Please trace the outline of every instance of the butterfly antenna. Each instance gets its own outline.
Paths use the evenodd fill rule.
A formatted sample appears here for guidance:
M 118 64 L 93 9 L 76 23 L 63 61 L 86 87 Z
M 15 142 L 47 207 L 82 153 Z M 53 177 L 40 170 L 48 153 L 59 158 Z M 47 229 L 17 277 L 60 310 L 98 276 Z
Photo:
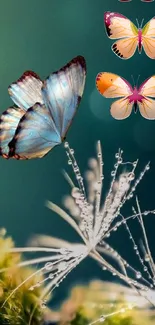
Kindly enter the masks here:
M 144 20 L 144 18 L 143 18 L 140 26 L 140 30 L 142 28 Z
M 138 87 L 138 83 L 140 76 L 139 74 L 138 76 L 136 84 L 137 89 Z
M 139 28 L 139 23 L 137 17 L 136 19 L 137 24 L 138 30 Z
M 134 88 L 135 86 L 135 81 L 133 75 L 131 75 L 131 76 L 133 83 Z

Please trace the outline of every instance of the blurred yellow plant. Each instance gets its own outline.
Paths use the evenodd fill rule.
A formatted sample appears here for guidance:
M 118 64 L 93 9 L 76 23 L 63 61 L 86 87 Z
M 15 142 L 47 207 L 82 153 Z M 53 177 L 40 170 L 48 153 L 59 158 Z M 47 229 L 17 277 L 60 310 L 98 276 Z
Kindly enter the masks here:
M 110 282 L 105 282 L 98 280 L 96 280 L 91 282 L 87 285 L 76 286 L 71 290 L 70 297 L 65 301 L 61 307 L 59 316 L 60 320 L 59 323 L 62 325 L 72 324 L 73 325 L 79 325 L 98 324 L 104 322 L 104 325 L 155 325 L 155 311 L 151 310 L 148 305 L 146 299 L 140 296 L 132 289 L 122 285 Z M 112 316 L 110 316 L 105 319 L 100 316 L 107 313 L 116 313 Z M 133 307 L 136 305 L 135 309 Z
M 33 312 L 31 323 L 33 325 L 40 325 L 43 318 L 43 310 L 39 298 L 41 295 L 43 286 L 35 287 L 35 290 L 31 291 L 29 289 L 34 283 L 41 282 L 43 279 L 40 273 L 31 278 L 22 285 L 18 291 L 8 299 L 7 303 L 3 306 L 4 301 L 5 301 L 12 291 L 26 279 L 29 278 L 34 271 L 32 268 L 28 267 L 19 268 L 17 265 L 22 261 L 22 257 L 20 253 L 12 253 L 7 250 L 14 248 L 14 243 L 11 237 L 6 237 L 6 232 L 3 228 L 0 232 L 0 269 L 5 271 L 0 274 L 0 324 L 11 325 L 27 325 L 29 321 L 31 313 Z M 37 308 L 33 309 L 37 304 Z

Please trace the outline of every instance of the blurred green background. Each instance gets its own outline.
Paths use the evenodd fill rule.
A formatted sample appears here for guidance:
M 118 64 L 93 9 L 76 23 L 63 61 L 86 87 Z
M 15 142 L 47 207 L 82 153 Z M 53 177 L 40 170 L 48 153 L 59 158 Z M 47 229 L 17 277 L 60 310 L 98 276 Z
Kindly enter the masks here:
M 103 71 L 113 72 L 125 78 L 132 83 L 131 75 L 133 74 L 135 81 L 140 73 L 140 84 L 145 79 L 155 73 L 155 62 L 147 57 L 144 52 L 140 56 L 137 52 L 132 59 L 126 61 L 118 59 L 111 50 L 112 41 L 106 36 L 103 21 L 103 15 L 106 10 L 122 13 L 136 23 L 136 17 L 140 23 L 143 18 L 145 24 L 154 14 L 155 2 L 150 4 L 135 0 L 129 3 L 121 3 L 116 0 L 20 0 L 0 0 L 0 108 L 1 113 L 10 106 L 12 102 L 7 92 L 8 85 L 20 77 L 25 70 L 34 70 L 44 80 L 50 73 L 60 68 L 77 55 L 83 55 L 87 63 L 87 75 L 85 91 L 79 110 L 69 131 L 67 139 L 74 150 L 82 171 L 86 170 L 88 158 L 94 155 L 96 140 L 101 139 L 104 157 L 106 181 L 104 189 L 107 191 L 115 153 L 120 146 L 123 150 L 126 160 L 140 159 L 140 169 L 150 160 L 152 168 L 142 182 L 137 192 L 143 209 L 155 208 L 154 180 L 155 176 L 155 121 L 148 121 L 141 117 L 139 113 L 135 114 L 123 121 L 117 121 L 112 118 L 109 111 L 111 101 L 100 96 L 95 87 L 95 78 L 98 72 Z M 24 245 L 30 236 L 36 233 L 41 233 L 56 236 L 73 241 L 79 240 L 76 233 L 64 222 L 60 218 L 45 207 L 45 200 L 49 199 L 60 205 L 64 195 L 68 194 L 70 189 L 61 172 L 65 168 L 69 171 L 63 144 L 49 153 L 45 158 L 27 161 L 17 161 L 0 159 L 0 169 L 1 173 L 0 190 L 1 195 L 0 200 L 0 227 L 6 227 L 8 233 L 12 235 L 18 246 Z M 56 302 L 67 293 L 68 286 L 78 281 L 85 281 L 97 276 L 103 279 L 113 279 L 110 275 L 104 273 L 91 261 L 87 260 L 69 275 L 55 294 Z M 120 236 L 116 235 L 113 241 L 122 250 L 122 254 L 128 254 L 128 247 L 124 233 Z M 152 217 L 146 224 L 150 236 L 152 248 L 154 243 L 155 223 Z

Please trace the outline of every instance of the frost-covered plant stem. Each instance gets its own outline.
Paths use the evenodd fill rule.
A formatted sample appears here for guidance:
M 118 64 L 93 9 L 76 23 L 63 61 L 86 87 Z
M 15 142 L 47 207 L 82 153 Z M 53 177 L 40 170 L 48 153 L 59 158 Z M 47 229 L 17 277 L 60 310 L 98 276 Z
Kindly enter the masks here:
M 111 173 L 112 178 L 109 191 L 103 201 L 102 192 L 104 178 L 103 171 L 103 160 L 100 142 L 98 140 L 97 147 L 97 159 L 89 159 L 89 169 L 86 174 L 87 188 L 85 185 L 78 165 L 74 155 L 74 150 L 70 148 L 68 143 L 65 143 L 66 152 L 68 160 L 68 164 L 72 166 L 76 181 L 76 186 L 67 173 L 65 175 L 72 188 L 71 195 L 67 197 L 64 203 L 66 208 L 68 209 L 68 213 L 56 205 L 51 202 L 47 202 L 48 208 L 55 212 L 71 226 L 78 234 L 82 240 L 83 244 L 70 243 L 64 240 L 48 236 L 43 236 L 35 237 L 31 244 L 35 247 L 23 248 L 16 248 L 13 252 L 36 252 L 49 253 L 49 256 L 41 257 L 22 262 L 18 266 L 37 264 L 41 265 L 34 275 L 40 272 L 44 275 L 44 284 L 48 282 L 41 298 L 44 306 L 46 302 L 45 297 L 49 295 L 78 264 L 88 256 L 90 256 L 97 261 L 102 268 L 106 269 L 135 289 L 155 306 L 155 298 L 151 299 L 149 295 L 154 287 L 155 269 L 154 264 L 148 244 L 142 217 L 151 213 L 155 214 L 155 210 L 149 211 L 141 212 L 138 200 L 136 200 L 137 204 L 137 211 L 133 208 L 133 214 L 128 217 L 124 217 L 121 211 L 125 203 L 133 197 L 137 187 L 147 170 L 149 170 L 149 162 L 137 178 L 135 178 L 135 173 L 138 161 L 130 162 L 124 162 L 122 156 L 123 151 L 119 150 L 115 156 L 117 160 Z M 107 237 L 121 226 L 125 226 L 128 236 L 131 240 L 134 250 L 145 273 L 148 277 L 144 276 L 132 266 L 112 247 L 106 241 Z M 145 261 L 142 257 L 128 226 L 127 222 L 132 219 L 137 219 L 141 226 L 144 239 L 143 249 L 148 256 L 149 261 L 148 263 L 150 270 L 146 270 Z M 103 255 L 109 255 L 118 262 L 118 269 L 107 261 Z M 128 275 L 128 270 L 133 271 L 133 277 Z M 29 289 L 34 290 L 35 286 L 42 285 L 38 283 Z M 10 295 L 11 297 L 22 284 L 21 284 Z M 123 171 L 119 172 L 122 167 Z

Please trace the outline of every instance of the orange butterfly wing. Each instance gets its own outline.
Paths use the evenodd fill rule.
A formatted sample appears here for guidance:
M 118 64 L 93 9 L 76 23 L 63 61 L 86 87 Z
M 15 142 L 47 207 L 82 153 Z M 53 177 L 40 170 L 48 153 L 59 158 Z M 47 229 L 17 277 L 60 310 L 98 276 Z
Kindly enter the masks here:
M 151 59 L 155 59 L 155 17 L 154 17 L 143 27 L 142 32 L 142 42 L 144 50 L 147 56 L 151 58 Z
M 111 105 L 111 109 L 110 111 L 113 118 L 121 120 L 127 118 L 131 113 L 133 105 L 134 104 L 129 102 L 128 96 L 132 95 L 133 90 L 131 86 L 126 80 L 115 74 L 104 72 L 102 72 L 97 75 L 96 80 L 96 86 L 98 90 L 101 95 L 107 98 L 114 98 L 123 97 L 123 98 L 116 101 Z
M 155 118 L 155 100 L 151 98 L 155 98 L 155 75 L 154 75 L 143 82 L 139 89 L 139 94 L 143 96 L 144 97 L 141 102 L 138 102 L 139 107 L 141 115 L 145 118 L 148 119 L 154 120 Z

